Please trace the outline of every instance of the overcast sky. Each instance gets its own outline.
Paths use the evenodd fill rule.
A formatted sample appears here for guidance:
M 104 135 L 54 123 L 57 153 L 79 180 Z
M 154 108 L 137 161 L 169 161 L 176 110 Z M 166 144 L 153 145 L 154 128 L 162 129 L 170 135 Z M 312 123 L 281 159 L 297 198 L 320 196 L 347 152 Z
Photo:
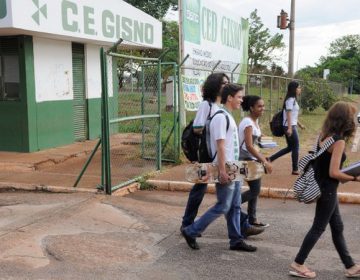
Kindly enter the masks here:
M 295 27 L 295 43 L 294 70 L 301 69 L 307 65 L 314 66 L 322 55 L 327 55 L 328 47 L 332 41 L 342 36 L 352 34 L 360 34 L 360 0 L 296 0 Z M 258 14 L 261 18 L 265 26 L 269 28 L 272 34 L 277 32 L 284 35 L 284 41 L 288 47 L 289 34 L 289 30 L 281 30 L 276 28 L 276 19 L 282 9 L 290 15 L 291 0 L 222 0 L 216 2 L 223 7 L 232 11 L 239 11 L 240 16 L 247 18 L 254 9 L 258 9 Z M 279 63 L 287 72 L 287 47 L 286 47 L 283 61 Z

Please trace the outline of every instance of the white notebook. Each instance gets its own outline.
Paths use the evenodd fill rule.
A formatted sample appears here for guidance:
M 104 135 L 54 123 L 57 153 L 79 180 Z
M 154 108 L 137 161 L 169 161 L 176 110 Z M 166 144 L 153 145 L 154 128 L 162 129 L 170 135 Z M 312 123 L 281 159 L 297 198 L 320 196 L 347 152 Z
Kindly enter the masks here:
M 343 172 L 349 175 L 354 176 L 359 176 L 360 174 L 360 161 L 356 161 L 358 162 L 353 163 L 346 167 L 341 170 L 341 172 Z

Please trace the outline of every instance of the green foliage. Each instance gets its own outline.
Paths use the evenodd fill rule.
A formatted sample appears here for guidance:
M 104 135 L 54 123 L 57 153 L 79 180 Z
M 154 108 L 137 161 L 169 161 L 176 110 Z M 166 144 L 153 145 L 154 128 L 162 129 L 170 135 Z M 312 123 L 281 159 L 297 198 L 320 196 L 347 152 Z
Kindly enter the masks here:
M 249 55 L 248 57 L 249 71 L 254 73 L 255 72 L 264 65 L 270 66 L 273 62 L 274 58 L 274 50 L 285 48 L 285 44 L 283 42 L 283 35 L 276 33 L 275 35 L 271 36 L 269 29 L 265 27 L 260 18 L 257 14 L 257 8 L 250 14 L 249 23 L 250 28 L 249 31 Z
M 341 37 L 330 43 L 329 51 L 330 55 L 335 56 L 341 56 L 346 55 L 346 51 L 353 49 L 357 49 L 358 53 L 360 50 L 360 35 L 348 35 Z
M 177 9 L 178 0 L 123 0 L 133 6 L 158 19 L 162 19 L 165 15 L 169 8 Z
M 302 87 L 303 87 L 301 98 L 301 107 L 306 111 L 311 112 L 315 110 L 320 107 L 327 111 L 338 99 L 334 92 L 325 80 L 319 79 L 310 78 L 310 77 L 304 74 L 303 79 Z
M 322 103 L 321 105 L 322 107 L 325 111 L 329 110 L 332 105 L 339 100 L 332 90 L 329 87 L 327 90 L 323 90 L 322 97 Z M 328 87 L 327 83 L 326 85 L 325 83 L 324 85 Z
M 321 57 L 319 63 L 316 67 L 307 67 L 297 72 L 298 76 L 308 75 L 314 78 L 321 78 L 324 69 L 330 69 L 330 74 L 327 79 L 333 82 L 342 83 L 347 86 L 352 85 L 354 93 L 360 93 L 360 35 L 346 35 L 331 42 L 329 49 L 329 55 Z

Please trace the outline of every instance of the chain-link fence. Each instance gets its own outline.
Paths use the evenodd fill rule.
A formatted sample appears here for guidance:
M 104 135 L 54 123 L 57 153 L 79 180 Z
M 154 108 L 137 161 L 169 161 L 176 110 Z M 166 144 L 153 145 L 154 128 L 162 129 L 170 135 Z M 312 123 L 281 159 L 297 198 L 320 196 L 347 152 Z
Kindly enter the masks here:
M 109 154 L 110 172 L 111 191 L 136 180 L 146 173 L 158 170 L 161 166 L 161 145 L 160 138 L 161 134 L 160 121 L 160 105 L 161 101 L 160 82 L 160 74 L 161 68 L 160 61 L 155 58 L 139 58 L 131 56 L 114 53 L 109 53 L 107 57 L 114 57 L 113 62 L 116 70 L 116 78 L 118 81 L 118 86 L 112 97 L 108 97 L 109 105 Z M 112 87 L 113 81 L 108 73 L 106 78 L 108 88 Z
M 163 161 L 169 161 L 176 162 L 179 154 L 178 109 L 178 101 L 177 64 L 161 62 L 161 58 L 147 58 L 112 52 L 102 53 L 103 104 L 102 114 L 103 118 L 102 141 L 104 150 L 103 159 L 104 187 L 108 193 L 140 179 L 146 174 L 160 169 Z
M 214 72 L 222 72 L 229 76 L 231 82 L 235 83 L 239 83 L 243 85 L 245 89 L 245 94 L 250 95 L 248 94 L 261 96 L 265 103 L 265 113 L 259 121 L 267 125 L 275 112 L 281 110 L 286 93 L 288 84 L 292 79 L 286 77 L 266 75 L 264 74 L 240 74 L 236 68 L 232 72 L 226 71 L 219 71 L 216 69 L 199 69 L 187 67 L 181 67 L 184 74 L 199 77 L 203 77 L 203 81 L 210 74 Z M 337 96 L 341 96 L 347 93 L 346 88 L 343 84 L 324 81 L 322 84 L 327 84 L 334 92 Z M 186 111 L 186 121 L 191 120 L 195 115 L 196 111 L 191 111 Z M 243 113 L 240 111 L 236 111 L 234 115 L 236 122 L 241 120 Z M 303 80 L 296 80 L 302 85 L 304 93 L 307 90 Z M 318 81 L 313 83 L 319 83 Z

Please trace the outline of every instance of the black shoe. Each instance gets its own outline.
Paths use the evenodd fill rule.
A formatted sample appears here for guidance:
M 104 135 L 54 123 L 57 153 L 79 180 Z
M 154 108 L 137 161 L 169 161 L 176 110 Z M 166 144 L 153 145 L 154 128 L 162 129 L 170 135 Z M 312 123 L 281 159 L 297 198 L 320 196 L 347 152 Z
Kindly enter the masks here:
M 251 226 L 250 224 L 250 226 L 242 231 L 242 233 L 244 236 L 245 237 L 249 237 L 249 236 L 261 234 L 265 229 L 263 227 L 259 227 Z
M 180 229 L 181 235 L 182 233 L 184 227 L 185 226 L 181 225 Z M 200 232 L 197 236 L 198 238 L 202 237 L 202 235 Z
M 257 250 L 257 247 L 247 244 L 246 244 L 244 240 L 240 240 L 240 241 L 235 244 L 236 245 L 230 246 L 230 250 L 236 250 L 240 251 L 253 252 Z
M 200 249 L 200 248 L 197 242 L 196 243 L 196 238 L 190 237 L 192 236 L 187 235 L 184 229 L 183 227 L 181 232 L 186 241 L 188 245 L 191 249 L 196 250 Z

